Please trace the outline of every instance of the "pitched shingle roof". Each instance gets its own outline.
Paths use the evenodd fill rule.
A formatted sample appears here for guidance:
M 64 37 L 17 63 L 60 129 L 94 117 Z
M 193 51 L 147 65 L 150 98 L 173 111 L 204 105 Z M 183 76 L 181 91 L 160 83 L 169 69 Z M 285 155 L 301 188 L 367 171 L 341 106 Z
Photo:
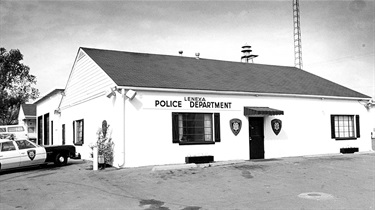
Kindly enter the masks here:
M 34 104 L 23 104 L 21 105 L 25 116 L 36 116 L 36 105 Z
M 308 95 L 319 96 L 349 97 L 358 98 L 370 98 L 370 97 L 305 71 L 292 67 L 268 65 L 234 62 L 205 59 L 199 59 L 187 57 L 162 55 L 137 53 L 86 48 L 81 48 L 106 72 L 117 85 L 124 86 L 182 89 L 199 90 L 234 91 L 260 93 Z

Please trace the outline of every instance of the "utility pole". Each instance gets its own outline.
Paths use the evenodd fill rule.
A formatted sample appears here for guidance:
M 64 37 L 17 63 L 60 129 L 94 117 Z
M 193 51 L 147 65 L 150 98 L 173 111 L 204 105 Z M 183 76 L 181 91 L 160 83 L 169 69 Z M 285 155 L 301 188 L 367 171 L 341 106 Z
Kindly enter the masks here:
M 294 61 L 295 67 L 302 69 L 303 68 L 302 57 L 302 49 L 301 38 L 300 19 L 299 4 L 299 0 L 293 0 L 293 13 L 294 33 Z

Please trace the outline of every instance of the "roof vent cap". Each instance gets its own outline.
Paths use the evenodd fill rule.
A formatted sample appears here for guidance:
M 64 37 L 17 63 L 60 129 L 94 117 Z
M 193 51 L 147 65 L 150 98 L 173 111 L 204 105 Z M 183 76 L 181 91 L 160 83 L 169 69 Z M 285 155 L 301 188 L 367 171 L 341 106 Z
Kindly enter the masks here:
M 199 59 L 200 53 L 198 51 L 196 54 L 195 52 L 196 59 Z

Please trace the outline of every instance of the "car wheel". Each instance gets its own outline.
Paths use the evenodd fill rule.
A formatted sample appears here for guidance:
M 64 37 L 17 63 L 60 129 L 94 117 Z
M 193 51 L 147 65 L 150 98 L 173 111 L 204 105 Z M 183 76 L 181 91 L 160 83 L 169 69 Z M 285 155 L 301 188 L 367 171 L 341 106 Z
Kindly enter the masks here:
M 67 164 L 67 155 L 63 154 L 58 154 L 55 159 L 55 164 L 59 166 L 62 166 Z

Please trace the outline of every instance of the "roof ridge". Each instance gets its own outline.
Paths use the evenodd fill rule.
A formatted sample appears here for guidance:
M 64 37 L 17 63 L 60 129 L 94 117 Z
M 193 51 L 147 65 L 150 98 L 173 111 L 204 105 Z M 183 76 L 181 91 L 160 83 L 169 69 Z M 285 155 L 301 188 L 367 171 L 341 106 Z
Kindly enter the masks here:
M 104 49 L 98 48 L 80 47 L 83 50 L 91 50 L 102 51 L 120 53 L 139 54 L 143 55 L 160 56 L 164 56 L 178 58 L 185 58 L 199 60 L 212 61 L 223 62 L 227 62 L 239 64 L 248 65 L 260 65 L 265 66 L 284 67 L 294 68 L 298 69 L 297 67 L 292 66 L 284 65 L 286 66 L 280 65 L 271 64 L 251 63 L 246 63 L 235 61 L 226 60 L 222 60 L 210 58 L 202 58 L 196 59 L 196 57 L 190 56 L 173 55 L 167 54 L 158 54 L 154 53 L 138 52 L 130 51 L 116 50 Z

